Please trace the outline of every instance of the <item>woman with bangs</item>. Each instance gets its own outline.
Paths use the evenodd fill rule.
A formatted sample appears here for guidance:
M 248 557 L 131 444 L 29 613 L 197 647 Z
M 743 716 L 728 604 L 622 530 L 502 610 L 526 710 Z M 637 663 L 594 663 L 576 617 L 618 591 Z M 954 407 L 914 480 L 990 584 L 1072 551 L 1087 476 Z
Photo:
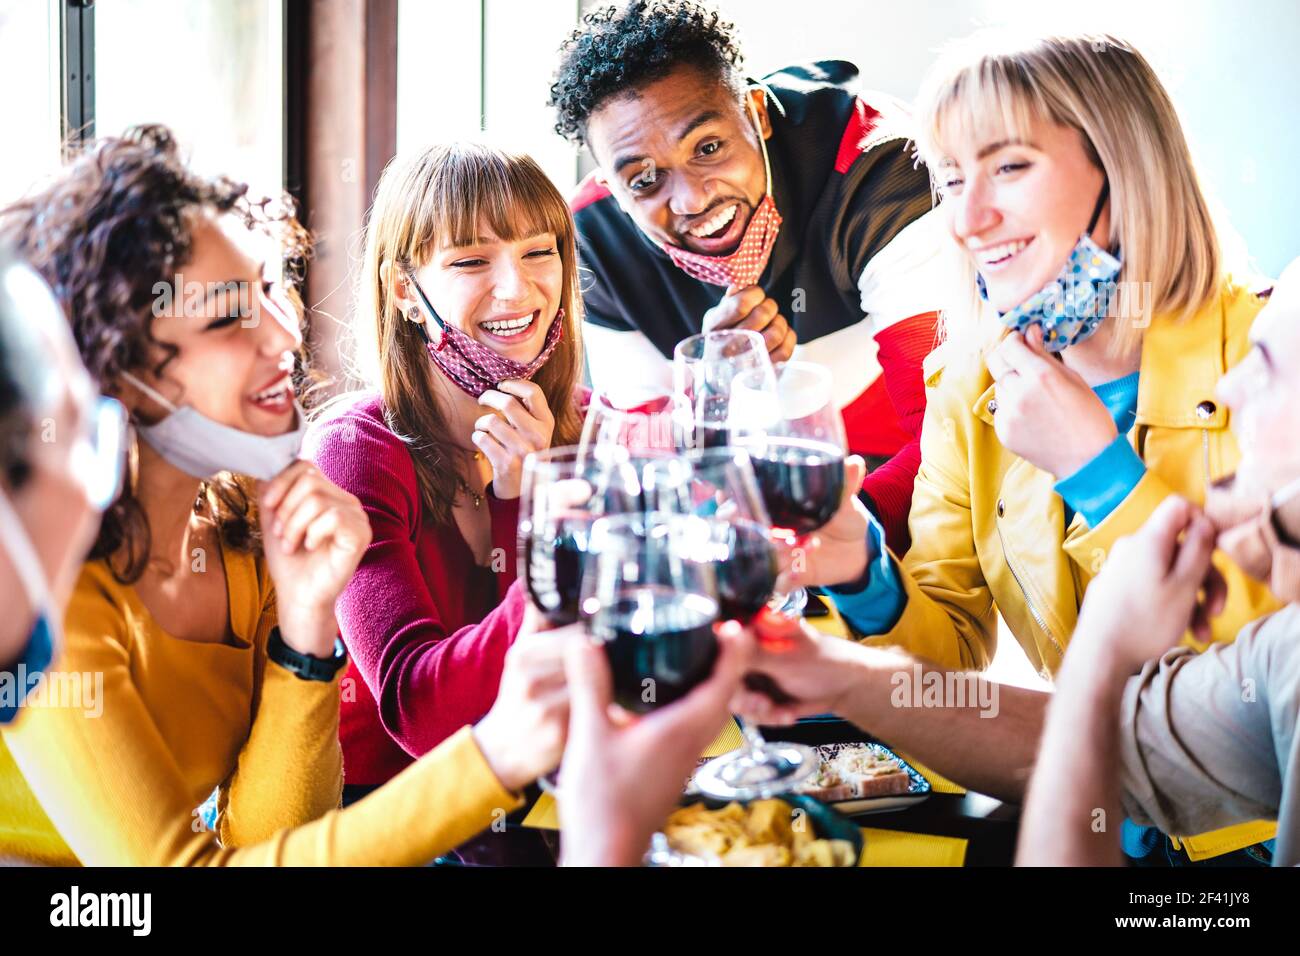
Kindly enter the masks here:
M 529 679 L 527 646 L 555 646 L 550 633 L 522 637 L 505 669 L 500 697 L 477 727 L 464 727 L 362 803 L 340 811 L 339 697 L 346 655 L 338 638 L 333 606 L 372 538 L 361 504 L 299 457 L 305 425 L 296 394 L 301 381 L 301 311 L 290 270 L 309 253 L 306 233 L 288 207 L 250 198 L 241 184 L 199 176 L 185 166 L 170 131 L 153 125 L 96 144 L 45 189 L 0 212 L 0 241 L 8 239 L 52 287 L 70 321 L 80 358 L 99 388 L 125 405 L 136 435 L 123 489 L 110 506 L 68 603 L 61 651 L 46 676 L 46 693 L 4 730 L 0 758 L 0 858 L 64 865 L 418 865 L 451 850 L 521 802 L 518 791 L 560 760 L 535 703 L 550 690 Z
M 322 414 L 308 439 L 309 451 L 324 474 L 361 500 L 375 537 L 337 606 L 341 634 L 353 658 L 355 694 L 344 694 L 341 731 L 346 771 L 345 801 L 358 797 L 487 712 L 497 694 L 505 658 L 529 608 L 515 572 L 522 463 L 528 453 L 578 441 L 582 418 L 580 304 L 574 227 L 565 200 L 533 160 L 476 144 L 435 146 L 389 165 L 381 179 L 370 215 L 354 325 L 354 375 L 364 390 L 335 400 Z M 520 654 L 532 679 L 547 692 L 538 698 L 534 733 L 559 742 L 567 715 L 561 641 Z

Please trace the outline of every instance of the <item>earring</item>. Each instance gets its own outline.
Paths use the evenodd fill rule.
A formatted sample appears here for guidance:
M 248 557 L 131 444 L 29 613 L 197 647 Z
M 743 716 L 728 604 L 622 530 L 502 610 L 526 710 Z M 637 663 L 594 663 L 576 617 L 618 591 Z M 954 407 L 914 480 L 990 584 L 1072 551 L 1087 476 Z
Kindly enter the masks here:
M 419 324 L 421 320 L 421 314 L 419 308 L 415 306 L 412 306 L 407 313 L 407 317 L 409 321 Z
M 129 439 L 127 455 L 127 473 L 126 490 L 127 496 L 134 498 L 138 484 L 139 460 L 139 438 L 137 429 L 134 422 L 129 422 Z

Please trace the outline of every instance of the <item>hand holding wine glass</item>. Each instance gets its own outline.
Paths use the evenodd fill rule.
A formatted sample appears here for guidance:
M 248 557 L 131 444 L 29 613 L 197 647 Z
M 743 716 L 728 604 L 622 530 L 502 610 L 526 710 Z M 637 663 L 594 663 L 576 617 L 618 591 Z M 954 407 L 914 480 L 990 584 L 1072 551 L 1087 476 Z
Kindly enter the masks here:
M 566 664 L 571 697 L 568 737 L 562 769 L 564 783 L 559 808 L 563 837 L 562 865 L 631 866 L 640 863 L 654 833 L 680 799 L 682 787 L 701 753 L 727 719 L 728 703 L 736 691 L 751 648 L 751 640 L 739 625 L 731 622 L 717 629 L 719 653 L 712 675 L 677 702 L 636 718 L 613 709 L 614 687 L 609 663 L 600 649 L 588 643 L 567 646 Z
M 840 507 L 824 526 L 798 542 L 778 539 L 775 546 L 780 571 L 776 588 L 783 591 L 807 586 L 832 586 L 860 580 L 871 558 L 867 538 L 870 514 L 857 493 L 866 474 L 865 461 L 859 456 L 853 455 L 845 459 L 845 478 Z
M 831 374 L 825 367 L 808 362 L 787 362 L 776 366 L 773 377 L 754 371 L 742 373 L 734 381 L 729 420 L 734 443 L 748 452 L 776 535 L 785 538 L 792 547 L 804 545 L 808 535 L 828 524 L 843 504 L 845 489 L 845 434 L 842 416 L 834 398 Z
M 507 653 L 497 697 L 488 713 L 474 727 L 473 734 L 486 761 L 506 790 L 518 791 L 557 766 L 563 753 L 569 717 L 569 690 L 566 679 L 565 656 L 570 645 L 586 642 L 586 636 L 577 625 L 552 630 L 546 628 L 540 614 L 531 606 L 527 611 L 518 636 Z
M 728 329 L 688 337 L 676 345 L 673 358 L 674 416 L 679 447 L 696 449 L 723 447 L 731 444 L 728 420 L 733 381 L 742 373 L 753 372 L 758 375 L 771 375 L 772 366 L 762 337 L 755 331 Z

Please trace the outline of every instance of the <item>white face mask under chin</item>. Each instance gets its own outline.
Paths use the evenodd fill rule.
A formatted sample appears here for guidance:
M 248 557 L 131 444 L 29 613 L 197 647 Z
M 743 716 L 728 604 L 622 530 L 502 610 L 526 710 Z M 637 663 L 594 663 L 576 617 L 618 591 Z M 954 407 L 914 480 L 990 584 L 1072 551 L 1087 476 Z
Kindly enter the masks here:
M 122 376 L 161 405 L 170 410 L 170 414 L 154 425 L 135 425 L 139 436 L 166 461 L 187 474 L 204 481 L 226 470 L 264 481 L 273 478 L 298 459 L 306 430 L 305 414 L 295 400 L 295 428 L 284 435 L 264 436 L 242 431 L 212 420 L 189 405 L 178 407 L 129 372 Z

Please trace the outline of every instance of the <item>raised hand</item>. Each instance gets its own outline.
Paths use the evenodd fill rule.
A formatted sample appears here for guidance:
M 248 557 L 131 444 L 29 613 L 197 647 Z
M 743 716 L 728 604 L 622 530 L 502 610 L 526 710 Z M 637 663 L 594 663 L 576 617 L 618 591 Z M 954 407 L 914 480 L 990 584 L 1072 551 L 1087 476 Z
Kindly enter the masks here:
M 333 611 L 336 599 L 350 580 L 371 540 L 370 523 L 358 499 L 330 482 L 310 461 L 298 460 L 268 482 L 260 484 L 258 502 L 265 560 L 276 589 L 279 624 L 284 642 L 296 651 L 318 657 L 331 657 L 336 633 Z
M 492 410 L 476 420 L 471 439 L 488 460 L 493 469 L 492 490 L 498 498 L 508 499 L 517 498 L 520 494 L 523 462 L 528 454 L 549 448 L 554 430 L 555 421 L 542 389 L 530 381 L 508 380 L 482 394 L 477 401 Z

